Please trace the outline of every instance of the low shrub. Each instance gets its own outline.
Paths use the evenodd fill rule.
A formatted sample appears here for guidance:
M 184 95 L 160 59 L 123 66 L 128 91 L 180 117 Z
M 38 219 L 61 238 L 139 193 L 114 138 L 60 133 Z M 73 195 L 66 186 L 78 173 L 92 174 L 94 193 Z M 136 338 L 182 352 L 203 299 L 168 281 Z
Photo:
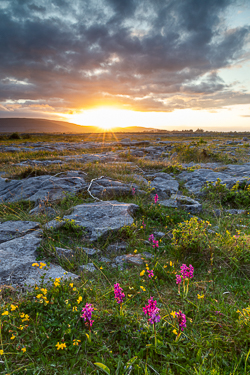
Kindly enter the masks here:
M 217 179 L 216 183 L 212 182 L 208 182 L 203 189 L 203 193 L 204 192 L 207 199 L 212 201 L 215 203 L 234 208 L 250 208 L 250 186 L 249 181 L 245 181 L 241 183 L 238 182 L 230 189 L 226 187 L 226 184 L 222 184 L 220 179 Z
M 17 132 L 13 132 L 15 133 L 10 134 L 8 138 L 11 140 L 17 140 L 21 139 L 21 137 L 19 133 Z

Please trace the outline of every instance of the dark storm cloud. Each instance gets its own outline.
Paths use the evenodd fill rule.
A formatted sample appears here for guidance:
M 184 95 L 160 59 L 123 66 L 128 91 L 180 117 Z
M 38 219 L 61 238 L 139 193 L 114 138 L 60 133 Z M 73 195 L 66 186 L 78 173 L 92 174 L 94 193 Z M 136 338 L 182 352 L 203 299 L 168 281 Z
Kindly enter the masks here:
M 233 6 L 237 8 L 237 2 L 228 0 L 163 0 L 148 1 L 130 0 L 97 0 L 87 1 L 77 0 L 73 2 L 69 0 L 11 0 L 0 3 L 0 100 L 2 104 L 11 105 L 19 100 L 21 106 L 27 106 L 30 100 L 49 105 L 61 111 L 80 107 L 85 108 L 102 103 L 110 104 L 115 103 L 139 110 L 171 111 L 177 108 L 214 108 L 224 104 L 228 100 L 237 104 L 244 103 L 249 99 L 247 93 L 241 92 L 237 93 L 217 75 L 218 70 L 236 63 L 244 51 L 250 32 L 250 26 L 229 29 L 223 17 L 228 7 Z

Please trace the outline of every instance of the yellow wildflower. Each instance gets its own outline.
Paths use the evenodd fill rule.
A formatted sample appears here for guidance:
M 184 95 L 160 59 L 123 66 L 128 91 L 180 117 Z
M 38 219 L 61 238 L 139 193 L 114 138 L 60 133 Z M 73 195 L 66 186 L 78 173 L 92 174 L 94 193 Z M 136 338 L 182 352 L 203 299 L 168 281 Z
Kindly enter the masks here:
M 11 311 L 14 311 L 19 307 L 12 304 L 11 305 Z
M 178 335 L 178 333 L 176 329 L 175 328 L 172 332 L 176 335 Z
M 137 249 L 136 250 L 135 248 L 134 253 L 137 253 Z
M 204 295 L 198 295 L 200 294 L 197 295 L 198 299 L 203 299 L 204 297 Z
M 0 355 L 3 355 L 4 353 L 4 351 L 2 350 L 0 350 Z
M 39 267 L 39 264 L 37 263 L 33 263 L 32 266 L 34 267 L 35 266 Z
M 143 276 L 145 274 L 145 270 L 142 270 L 140 274 L 140 276 Z
M 56 287 L 60 285 L 60 278 L 55 278 L 54 284 Z
M 27 321 L 29 321 L 29 316 L 30 315 L 26 314 L 24 315 L 24 319 L 22 319 L 22 322 Z
M 65 347 L 66 349 L 66 344 L 64 343 L 59 344 L 59 342 L 55 345 L 57 348 L 57 350 L 62 349 L 62 351 Z
M 171 260 L 170 263 L 169 263 L 172 268 L 173 264 Z
M 78 343 L 82 341 L 80 340 L 78 340 L 74 339 L 73 342 L 74 347 L 76 344 L 78 346 L 80 344 Z
M 77 306 L 74 306 L 72 310 L 73 311 L 77 311 Z
M 41 262 L 40 263 L 40 267 L 39 268 L 41 269 L 46 266 L 46 264 Z
M 16 335 L 15 337 L 12 333 L 11 340 L 15 339 Z
M 26 348 L 25 347 L 21 349 L 23 352 L 24 354 L 26 352 Z
M 41 291 L 44 293 L 42 294 L 47 294 L 47 289 L 43 288 L 41 288 Z
M 146 291 L 146 289 L 142 286 L 139 287 L 144 291 Z
M 78 305 L 82 300 L 82 297 L 80 295 L 78 299 L 77 300 Z
M 8 311 L 4 311 L 6 312 L 2 313 L 2 316 L 7 315 L 10 313 Z
M 176 314 L 177 313 L 173 311 L 169 314 L 172 315 L 173 318 L 175 318 Z
M 73 283 L 68 284 L 71 285 L 69 286 L 73 288 Z

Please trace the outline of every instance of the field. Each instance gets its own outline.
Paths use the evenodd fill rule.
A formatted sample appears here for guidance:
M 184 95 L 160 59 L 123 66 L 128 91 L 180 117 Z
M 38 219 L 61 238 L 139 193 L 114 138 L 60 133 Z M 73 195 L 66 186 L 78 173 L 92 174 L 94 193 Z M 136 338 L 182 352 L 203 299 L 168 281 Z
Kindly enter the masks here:
M 235 133 L 198 136 L 169 136 L 161 134 L 108 134 L 87 135 L 26 135 L 2 136 L 0 142 L 0 169 L 1 173 L 0 192 L 0 368 L 0 374 L 9 375 L 37 374 L 55 375 L 97 374 L 128 375 L 138 374 L 201 375 L 246 375 L 250 373 L 250 282 L 250 142 L 245 135 Z M 20 281 L 12 282 L 18 264 L 10 271 L 11 266 L 1 269 L 1 257 L 7 249 L 7 244 L 22 237 L 6 240 L 3 225 L 14 221 L 38 223 L 40 239 L 35 251 L 35 261 L 25 265 L 27 272 L 37 272 L 39 281 L 30 286 Z M 74 214 L 74 208 L 85 204 L 94 215 L 95 205 L 115 201 L 117 206 L 136 204 L 126 215 L 128 222 L 107 224 L 102 234 L 98 235 L 98 214 L 92 221 L 93 230 L 74 219 L 66 219 Z M 76 170 L 83 188 L 69 187 L 67 192 L 55 190 L 59 195 L 52 199 L 55 192 L 52 187 L 46 199 L 30 199 L 31 195 L 15 200 L 20 184 L 48 176 L 54 176 L 54 180 L 65 177 L 64 183 L 72 182 Z M 51 265 L 60 266 L 66 276 L 45 278 Z M 6 188 L 15 182 L 15 195 L 7 195 Z M 60 225 L 45 225 L 52 220 Z M 70 279 L 65 272 L 76 275 Z M 118 282 L 117 293 L 113 288 Z M 152 310 L 144 308 L 151 304 Z

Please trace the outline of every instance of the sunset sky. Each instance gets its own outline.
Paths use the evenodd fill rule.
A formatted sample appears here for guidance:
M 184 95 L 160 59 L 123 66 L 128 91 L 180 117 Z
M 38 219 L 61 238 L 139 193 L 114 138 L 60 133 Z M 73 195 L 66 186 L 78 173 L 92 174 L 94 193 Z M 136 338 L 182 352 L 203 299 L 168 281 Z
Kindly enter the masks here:
M 0 0 L 0 117 L 34 117 L 63 120 L 83 125 L 112 126 L 136 126 L 156 127 L 160 129 L 195 129 L 199 128 L 217 130 L 250 130 L 250 0 L 72 0 Z

